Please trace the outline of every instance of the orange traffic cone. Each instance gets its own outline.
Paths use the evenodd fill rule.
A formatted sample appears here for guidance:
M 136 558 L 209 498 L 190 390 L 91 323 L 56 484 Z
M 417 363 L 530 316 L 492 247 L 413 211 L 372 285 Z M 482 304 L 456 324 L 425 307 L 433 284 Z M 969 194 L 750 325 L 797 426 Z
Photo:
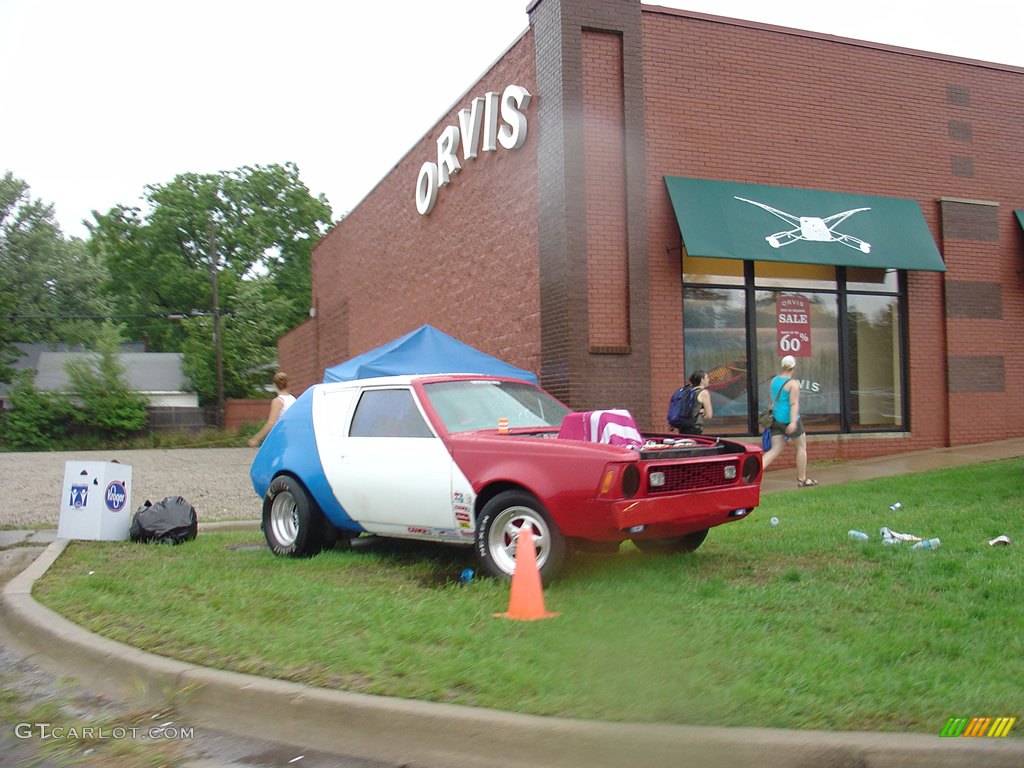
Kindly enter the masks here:
M 510 599 L 508 612 L 493 614 L 497 617 L 523 621 L 530 621 L 554 617 L 560 614 L 545 611 L 541 579 L 536 560 L 536 555 L 531 527 L 527 524 L 521 528 L 518 537 L 515 559 L 516 564 L 511 581 Z

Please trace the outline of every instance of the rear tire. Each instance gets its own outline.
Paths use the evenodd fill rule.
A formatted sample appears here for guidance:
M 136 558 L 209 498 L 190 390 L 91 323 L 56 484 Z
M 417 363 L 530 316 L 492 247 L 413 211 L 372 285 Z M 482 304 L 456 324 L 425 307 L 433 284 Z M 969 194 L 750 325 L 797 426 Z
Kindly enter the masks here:
M 485 505 L 478 521 L 476 536 L 476 555 L 483 571 L 496 578 L 510 579 L 515 569 L 515 558 L 520 532 L 529 525 L 536 550 L 537 567 L 543 582 L 548 582 L 561 570 L 567 559 L 568 549 L 566 540 L 538 500 L 526 491 L 511 490 L 500 493 Z
M 319 553 L 324 546 L 326 521 L 302 485 L 294 477 L 280 476 L 271 483 L 264 498 L 263 507 L 263 531 L 269 547 L 275 555 L 293 557 L 310 557 Z
M 709 533 L 708 529 L 704 529 L 683 536 L 664 539 L 632 539 L 633 544 L 641 551 L 648 554 L 666 555 L 691 552 L 697 549 L 704 541 Z

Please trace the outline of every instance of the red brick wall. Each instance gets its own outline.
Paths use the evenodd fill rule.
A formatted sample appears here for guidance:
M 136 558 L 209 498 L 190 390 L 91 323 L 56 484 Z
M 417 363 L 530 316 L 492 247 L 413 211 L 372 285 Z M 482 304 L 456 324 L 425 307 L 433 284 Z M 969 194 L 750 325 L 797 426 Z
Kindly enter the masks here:
M 317 325 L 312 319 L 294 328 L 282 337 L 278 343 L 279 368 L 289 376 L 289 390 L 293 395 L 298 396 L 311 385 L 322 381 L 322 370 L 317 349 Z
M 225 409 L 224 428 L 230 430 L 236 430 L 246 423 L 262 424 L 268 418 L 272 399 L 258 400 L 250 400 L 228 399 L 225 403 Z
M 584 175 L 586 203 L 587 305 L 589 347 L 592 351 L 624 349 L 630 345 L 628 252 L 626 210 L 625 106 L 623 101 L 622 36 L 617 34 L 583 30 Z
M 684 375 L 679 235 L 663 176 L 675 175 L 916 199 L 947 261 L 950 273 L 908 272 L 910 434 L 813 437 L 811 461 L 862 457 L 1019 435 L 1024 431 L 1024 284 L 1019 226 L 1011 211 L 1024 208 L 1019 172 L 1024 149 L 1024 70 L 945 58 L 645 5 L 638 23 L 630 0 L 539 0 L 529 5 L 532 28 L 478 81 L 313 252 L 313 304 L 318 316 L 280 340 L 281 361 L 298 388 L 320 380 L 323 369 L 428 322 L 488 353 L 537 372 L 574 406 L 630 406 L 645 428 L 660 427 L 664 404 Z M 436 159 L 436 138 L 474 98 L 514 83 L 526 87 L 535 97 L 527 111 L 529 134 L 523 149 L 480 154 L 440 190 L 434 212 L 422 217 L 415 210 L 416 177 L 423 162 Z M 972 225 L 974 211 L 939 202 L 943 196 L 998 202 L 993 227 Z M 619 347 L 628 338 L 629 354 L 592 354 Z
M 644 88 L 641 5 L 633 0 L 539 0 L 528 7 L 535 48 L 541 128 L 538 156 L 541 171 L 537 192 L 541 293 L 542 383 L 576 409 L 627 407 L 641 425 L 652 421 L 649 397 L 648 268 L 643 106 Z
M 873 455 L 1020 435 L 1024 424 L 1024 366 L 1018 341 L 1024 333 L 1024 295 L 1020 273 L 1019 237 L 1012 236 L 1012 209 L 1021 207 L 1020 159 L 1024 154 L 1024 126 L 1016 117 L 1024 112 L 1024 73 L 1020 69 L 972 64 L 869 45 L 842 42 L 807 33 L 787 33 L 759 25 L 673 11 L 644 12 L 644 31 L 652 329 L 652 401 L 665 403 L 682 374 L 681 282 L 679 272 L 679 233 L 663 182 L 666 174 L 917 199 L 951 270 L 946 278 L 937 273 L 909 272 L 910 436 L 895 440 L 853 437 L 815 438 L 811 460 Z M 944 195 L 1001 202 L 998 243 L 963 243 L 943 240 L 938 199 Z M 949 321 L 945 317 L 944 284 L 948 278 L 999 281 L 1003 286 L 1001 319 Z M 947 354 L 1001 357 L 1005 364 L 1004 391 L 947 395 Z
M 476 159 L 462 160 L 462 168 L 438 194 L 435 209 L 428 215 L 420 215 L 416 208 L 417 177 L 424 161 L 437 161 L 437 138 L 448 125 L 459 126 L 458 112 L 489 91 L 503 92 L 507 85 L 520 85 L 535 94 L 532 39 L 528 34 L 518 40 L 498 63 L 478 80 L 366 198 L 319 243 L 313 253 L 313 307 L 317 309 L 316 325 L 317 382 L 324 368 L 371 349 L 427 323 L 487 353 L 527 370 L 539 370 L 540 344 L 536 196 L 536 110 L 531 104 L 525 111 L 528 125 L 525 145 L 516 150 L 481 151 Z M 281 346 L 282 367 L 301 367 L 298 358 L 313 340 L 305 338 Z

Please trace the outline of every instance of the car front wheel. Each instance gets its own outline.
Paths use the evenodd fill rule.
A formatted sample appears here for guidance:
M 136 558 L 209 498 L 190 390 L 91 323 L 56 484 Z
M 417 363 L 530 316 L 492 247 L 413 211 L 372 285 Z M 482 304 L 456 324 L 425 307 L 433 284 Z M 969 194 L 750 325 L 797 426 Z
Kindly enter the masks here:
M 308 557 L 318 554 L 323 547 L 325 522 L 322 514 L 312 501 L 307 492 L 297 480 L 291 477 L 282 476 L 275 479 L 268 488 L 263 504 L 263 529 L 268 546 L 277 556 Z
M 483 570 L 496 578 L 510 579 L 516 567 L 516 555 L 520 535 L 526 528 L 530 529 L 536 553 L 536 563 L 543 582 L 547 582 L 561 570 L 567 558 L 567 541 L 537 499 L 525 491 L 506 491 L 497 495 L 485 505 L 479 518 L 476 534 L 476 546 L 477 556 Z

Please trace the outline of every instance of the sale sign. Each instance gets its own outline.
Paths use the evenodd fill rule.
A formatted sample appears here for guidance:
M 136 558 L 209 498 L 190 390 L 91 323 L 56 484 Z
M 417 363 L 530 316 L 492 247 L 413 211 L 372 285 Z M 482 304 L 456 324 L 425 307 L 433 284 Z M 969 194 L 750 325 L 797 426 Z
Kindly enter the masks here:
M 810 303 L 807 297 L 796 295 L 778 295 L 776 299 L 777 315 L 777 343 L 779 356 L 791 355 L 795 357 L 809 357 L 811 353 Z

